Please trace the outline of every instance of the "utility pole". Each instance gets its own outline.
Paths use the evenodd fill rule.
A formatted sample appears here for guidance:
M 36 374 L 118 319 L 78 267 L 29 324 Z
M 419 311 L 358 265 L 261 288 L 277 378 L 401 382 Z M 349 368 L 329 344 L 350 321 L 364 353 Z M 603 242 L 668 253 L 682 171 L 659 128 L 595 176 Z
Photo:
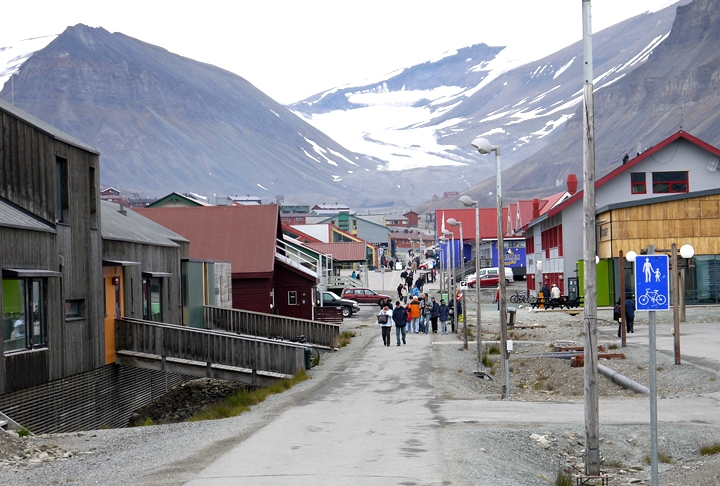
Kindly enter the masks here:
M 584 402 L 586 439 L 585 444 L 585 475 L 596 476 L 600 474 L 599 433 L 599 404 L 597 386 L 598 371 L 597 364 L 597 331 L 596 242 L 595 183 L 595 150 L 592 40 L 591 17 L 591 0 L 582 0 L 583 22 L 583 53 L 584 67 L 583 71 L 584 81 L 583 97 L 584 101 L 583 124 L 584 131 L 583 144 L 584 190 L 583 204 L 584 214 L 584 314 L 585 328 L 584 351 Z

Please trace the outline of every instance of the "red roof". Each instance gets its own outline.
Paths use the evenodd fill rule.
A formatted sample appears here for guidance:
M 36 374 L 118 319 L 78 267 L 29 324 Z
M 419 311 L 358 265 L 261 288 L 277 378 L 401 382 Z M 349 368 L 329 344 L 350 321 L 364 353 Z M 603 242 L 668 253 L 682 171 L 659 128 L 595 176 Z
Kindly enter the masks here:
M 330 254 L 336 260 L 342 262 L 352 262 L 365 261 L 366 257 L 365 249 L 368 243 L 363 242 L 338 242 L 336 243 L 306 243 L 307 246 L 323 254 Z
M 181 235 L 190 241 L 190 258 L 231 261 L 232 274 L 270 274 L 274 271 L 276 239 L 282 237 L 279 220 L 278 205 L 269 205 L 147 208 L 138 208 L 132 210 Z
M 436 225 L 438 232 L 438 236 L 442 233 L 443 213 L 445 218 L 445 229 L 451 232 L 457 240 L 459 238 L 459 226 L 452 226 L 447 223 L 447 219 L 454 218 L 462 223 L 463 235 L 463 239 L 467 241 L 475 239 L 475 208 L 459 208 L 457 209 L 442 209 L 436 210 Z M 490 240 L 497 239 L 497 208 L 479 208 L 480 232 L 480 238 Z M 504 206 L 502 218 L 503 224 L 506 225 L 507 221 L 508 209 Z M 507 233 L 507 228 L 504 236 L 511 237 L 515 237 L 515 235 Z
M 683 131 L 679 131 L 658 144 L 652 147 L 628 162 L 619 166 L 609 173 L 597 180 L 595 184 L 596 189 L 626 171 L 630 169 L 647 158 L 652 156 L 671 143 L 681 138 L 704 149 L 717 156 L 720 156 L 720 149 L 717 148 Z M 584 191 L 579 189 L 574 195 L 557 206 L 547 213 L 548 218 L 557 214 L 577 201 L 582 200 Z

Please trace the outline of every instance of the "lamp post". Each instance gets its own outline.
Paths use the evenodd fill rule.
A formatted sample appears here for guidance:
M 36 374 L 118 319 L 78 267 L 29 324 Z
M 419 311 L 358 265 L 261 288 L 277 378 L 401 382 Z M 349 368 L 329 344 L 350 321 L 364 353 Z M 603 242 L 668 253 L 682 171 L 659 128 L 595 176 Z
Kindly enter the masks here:
M 460 261 L 462 265 L 463 271 L 461 278 L 464 278 L 464 264 L 463 239 L 463 235 L 462 222 L 458 221 L 454 218 L 449 218 L 447 221 L 448 224 L 452 226 L 459 226 L 460 245 Z M 468 332 L 467 321 L 465 318 L 463 321 L 463 333 L 464 345 L 463 347 L 466 351 L 468 348 Z M 476 286 L 478 286 L 480 282 L 476 282 Z
M 481 317 L 480 290 L 479 278 L 480 264 L 480 239 L 479 216 L 479 202 L 473 200 L 467 196 L 463 196 L 458 199 L 466 206 L 475 207 L 475 248 L 476 252 L 475 257 L 475 266 L 476 284 L 475 288 L 476 292 L 476 318 L 477 340 L 477 347 L 478 371 L 481 371 L 482 363 L 482 340 Z
M 495 151 L 496 175 L 497 226 L 498 236 L 497 249 L 498 261 L 500 322 L 501 336 L 501 349 L 503 356 L 503 373 L 505 377 L 505 383 L 502 390 L 503 398 L 509 398 L 510 383 L 509 374 L 509 356 L 507 345 L 506 294 L 504 255 L 504 242 L 503 238 L 504 230 L 502 211 L 501 161 L 500 158 L 500 147 L 492 145 L 488 140 L 482 137 L 477 137 L 471 144 L 482 154 L 488 154 Z
M 448 266 L 448 275 L 450 275 L 450 269 L 452 268 L 452 275 L 449 279 L 448 284 L 449 294 L 450 292 L 453 299 L 453 311 L 454 319 L 458 319 L 455 313 L 457 306 L 454 300 L 456 295 L 456 283 L 455 264 L 454 237 L 454 233 L 446 229 L 447 230 L 442 231 L 446 238 L 450 236 L 451 242 L 450 250 L 449 254 L 451 265 Z M 457 332 L 457 327 L 455 327 L 455 331 Z
M 444 273 L 446 269 L 447 265 L 447 254 L 448 250 L 447 245 L 448 239 L 443 235 L 438 239 L 441 245 L 446 245 L 440 247 L 441 254 L 440 263 L 440 273 L 439 271 L 440 279 L 440 283 L 441 299 L 443 292 L 446 287 L 446 279 Z

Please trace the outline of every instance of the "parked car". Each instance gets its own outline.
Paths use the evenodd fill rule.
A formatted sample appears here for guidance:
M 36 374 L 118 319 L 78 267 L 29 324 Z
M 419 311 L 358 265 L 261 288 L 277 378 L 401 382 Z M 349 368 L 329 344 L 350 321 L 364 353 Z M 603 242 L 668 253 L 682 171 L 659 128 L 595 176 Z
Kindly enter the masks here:
M 338 306 L 342 306 L 342 314 L 344 318 L 349 317 L 360 311 L 360 308 L 358 302 L 342 298 L 333 292 L 327 291 L 322 292 L 322 305 L 327 307 Z
M 494 274 L 490 273 L 486 273 L 480 277 L 480 287 L 494 287 L 498 285 L 499 281 L 499 277 L 497 273 Z M 474 288 L 477 283 L 477 278 L 473 275 L 467 278 L 466 283 L 467 287 Z
M 486 274 L 498 274 L 499 272 L 498 267 L 490 267 L 486 268 L 480 269 L 480 275 L 481 277 Z M 506 283 L 508 284 L 514 280 L 514 274 L 512 269 L 508 267 L 504 267 Z
M 420 270 L 431 270 L 436 262 L 433 260 L 427 260 L 419 265 L 418 268 Z
M 390 298 L 390 296 L 384 294 L 380 294 L 368 288 L 344 288 L 341 297 L 343 299 L 353 300 L 359 303 L 367 303 L 379 305 L 381 301 L 386 298 Z

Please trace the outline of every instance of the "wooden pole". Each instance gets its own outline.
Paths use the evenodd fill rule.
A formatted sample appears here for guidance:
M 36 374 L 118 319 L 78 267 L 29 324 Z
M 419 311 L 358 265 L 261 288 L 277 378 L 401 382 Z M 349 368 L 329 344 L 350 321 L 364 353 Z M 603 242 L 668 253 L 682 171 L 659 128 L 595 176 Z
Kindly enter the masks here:
M 591 17 L 591 0 L 582 0 L 583 20 L 583 53 L 584 67 L 583 71 L 584 83 L 583 96 L 584 100 L 583 125 L 584 129 L 583 146 L 584 190 L 583 206 L 584 212 L 584 312 L 585 328 L 584 351 L 584 382 L 585 426 L 586 437 L 585 444 L 585 471 L 587 475 L 595 476 L 600 474 L 599 434 L 599 408 L 597 386 L 598 371 L 597 366 L 597 306 L 596 265 L 595 258 L 597 249 L 596 244 L 595 181 L 595 151 L 592 42 Z
M 678 251 L 676 243 L 672 243 L 671 250 L 671 256 L 673 295 L 673 306 L 674 328 L 674 353 L 675 365 L 681 365 L 680 340 L 680 320 L 679 297 L 679 282 L 678 259 Z
M 626 302 L 625 287 L 625 278 L 624 271 L 625 267 L 624 258 L 624 254 L 622 250 L 619 251 L 620 275 L 620 291 L 621 319 L 619 327 L 621 331 L 621 343 L 622 347 L 626 347 L 626 317 L 627 319 L 626 313 L 625 300 Z

